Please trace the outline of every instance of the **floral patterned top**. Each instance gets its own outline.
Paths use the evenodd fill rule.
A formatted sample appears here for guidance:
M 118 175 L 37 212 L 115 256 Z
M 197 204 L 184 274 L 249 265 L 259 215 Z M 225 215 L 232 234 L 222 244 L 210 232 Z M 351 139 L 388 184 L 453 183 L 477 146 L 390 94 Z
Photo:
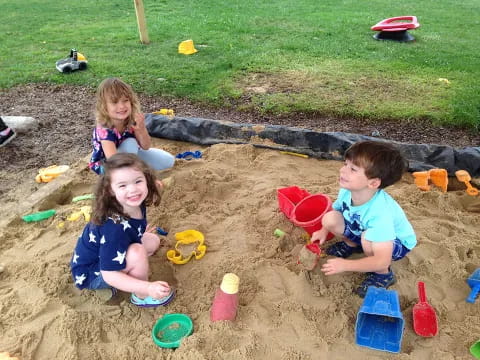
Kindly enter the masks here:
M 123 133 L 120 134 L 117 129 L 113 128 L 105 128 L 98 125 L 93 131 L 92 141 L 93 149 L 92 155 L 89 164 L 89 168 L 95 172 L 99 175 L 103 173 L 103 169 L 102 162 L 106 159 L 101 143 L 102 140 L 108 140 L 114 142 L 117 148 L 124 140 L 131 137 L 135 138 L 134 129 L 131 127 L 125 129 Z

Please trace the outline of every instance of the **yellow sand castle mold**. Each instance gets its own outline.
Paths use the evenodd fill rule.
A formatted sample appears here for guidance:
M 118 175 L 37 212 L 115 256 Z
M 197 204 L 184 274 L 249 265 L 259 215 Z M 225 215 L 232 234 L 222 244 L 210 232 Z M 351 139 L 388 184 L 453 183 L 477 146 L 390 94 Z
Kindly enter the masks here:
M 168 250 L 166 254 L 167 258 L 172 262 L 176 264 L 185 264 L 189 261 L 194 257 L 198 260 L 202 258 L 205 255 L 207 247 L 204 243 L 204 235 L 200 232 L 196 230 L 185 230 L 185 231 L 177 233 L 175 235 L 176 242 L 175 249 Z M 198 243 L 195 249 L 190 252 L 190 254 L 186 254 L 182 252 L 182 247 Z

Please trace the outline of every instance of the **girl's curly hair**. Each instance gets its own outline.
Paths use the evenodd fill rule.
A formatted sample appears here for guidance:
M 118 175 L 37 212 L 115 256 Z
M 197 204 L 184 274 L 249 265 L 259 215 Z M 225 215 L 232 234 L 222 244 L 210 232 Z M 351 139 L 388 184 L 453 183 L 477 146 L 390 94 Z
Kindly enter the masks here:
M 155 174 L 153 170 L 135 154 L 127 153 L 116 153 L 104 162 L 104 173 L 100 178 L 96 185 L 95 192 L 95 198 L 92 222 L 97 225 L 101 225 L 110 217 L 115 217 L 119 216 L 127 218 L 129 217 L 124 213 L 122 205 L 118 202 L 111 188 L 111 174 L 113 170 L 124 168 L 133 168 L 143 173 L 146 178 L 148 193 L 143 203 L 146 206 L 160 204 L 161 197 L 157 186 Z
M 120 79 L 114 77 L 105 79 L 101 82 L 97 90 L 96 97 L 95 117 L 96 117 L 97 124 L 103 127 L 112 128 L 113 124 L 108 114 L 107 107 L 107 102 L 110 101 L 116 103 L 121 97 L 125 96 L 130 101 L 132 108 L 131 114 L 126 121 L 125 127 L 129 127 L 134 124 L 135 114 L 140 113 L 141 109 L 140 103 L 136 94 L 131 87 Z

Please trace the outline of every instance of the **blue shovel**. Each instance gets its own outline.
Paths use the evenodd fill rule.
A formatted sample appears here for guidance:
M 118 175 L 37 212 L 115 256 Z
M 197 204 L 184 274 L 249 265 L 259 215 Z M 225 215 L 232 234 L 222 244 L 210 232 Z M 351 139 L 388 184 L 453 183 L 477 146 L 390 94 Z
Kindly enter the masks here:
M 478 294 L 480 291 L 480 268 L 477 268 L 473 273 L 467 280 L 467 283 L 471 288 L 472 289 L 469 295 L 466 300 L 466 301 L 470 303 L 474 303 Z

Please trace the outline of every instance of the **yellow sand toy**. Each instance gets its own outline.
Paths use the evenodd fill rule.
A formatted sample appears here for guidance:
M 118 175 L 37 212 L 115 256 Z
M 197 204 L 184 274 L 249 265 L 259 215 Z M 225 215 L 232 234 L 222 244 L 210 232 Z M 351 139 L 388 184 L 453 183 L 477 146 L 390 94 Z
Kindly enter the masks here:
M 36 177 L 35 179 L 37 183 L 45 183 L 49 182 L 53 180 L 57 177 L 65 172 L 69 169 L 69 165 L 53 165 L 48 167 L 39 169 L 39 173 Z
M 194 45 L 193 40 L 189 39 L 181 42 L 178 47 L 178 52 L 181 54 L 190 55 L 196 53 L 198 50 L 195 49 Z
M 83 216 L 86 222 L 89 222 L 91 217 L 92 209 L 92 207 L 90 206 L 82 206 L 79 211 L 74 212 L 67 217 L 67 220 L 70 221 L 76 221 L 78 220 Z
M 159 115 L 171 116 L 175 116 L 175 113 L 173 109 L 172 109 L 160 108 L 162 109 L 152 112 L 152 114 Z
M 11 357 L 9 353 L 7 352 L 0 352 L 0 360 L 19 360 L 18 357 Z
M 166 254 L 167 258 L 172 262 L 176 264 L 185 264 L 189 261 L 194 257 L 198 260 L 202 258 L 205 255 L 207 247 L 204 244 L 204 235 L 200 232 L 196 230 L 185 230 L 185 231 L 177 233 L 175 235 L 176 242 L 175 249 L 168 250 Z M 180 248 L 190 245 L 190 247 L 186 252 L 182 252 Z M 196 248 L 191 248 L 191 245 L 197 243 Z M 188 255 L 185 253 L 190 252 Z

